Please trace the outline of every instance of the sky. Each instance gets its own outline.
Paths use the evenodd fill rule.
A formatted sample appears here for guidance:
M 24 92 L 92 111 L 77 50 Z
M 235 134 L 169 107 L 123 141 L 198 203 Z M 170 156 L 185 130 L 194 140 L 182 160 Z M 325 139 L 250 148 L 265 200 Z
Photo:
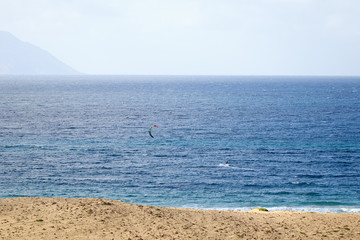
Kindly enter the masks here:
M 9 32 L 21 40 L 35 45 L 49 52 L 65 63 L 82 73 L 95 74 L 216 75 L 333 75 L 360 76 L 360 0 L 130 0 L 0 0 L 0 30 Z

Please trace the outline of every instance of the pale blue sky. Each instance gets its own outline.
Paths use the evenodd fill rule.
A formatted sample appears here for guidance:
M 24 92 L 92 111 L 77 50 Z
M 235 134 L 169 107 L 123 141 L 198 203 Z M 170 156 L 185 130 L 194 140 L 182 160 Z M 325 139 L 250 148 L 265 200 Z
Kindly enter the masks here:
M 21 40 L 29 42 L 50 52 L 64 62 L 81 72 L 93 74 L 172 74 L 247 75 L 360 75 L 360 0 L 129 0 L 0 0 L 0 30 L 9 31 Z

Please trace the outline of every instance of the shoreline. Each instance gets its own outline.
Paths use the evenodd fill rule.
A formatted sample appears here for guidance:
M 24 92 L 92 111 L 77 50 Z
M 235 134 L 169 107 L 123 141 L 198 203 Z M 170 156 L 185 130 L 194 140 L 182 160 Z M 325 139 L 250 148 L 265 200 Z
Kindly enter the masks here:
M 118 200 L 110 198 L 94 197 L 66 197 L 58 197 L 54 196 L 48 197 L 37 196 L 15 195 L 11 196 L 0 196 L 0 200 L 4 199 L 33 198 L 45 198 L 64 199 L 105 199 L 124 202 L 136 205 L 144 205 L 165 208 L 187 209 L 200 210 L 205 210 L 226 211 L 245 212 L 250 211 L 256 208 L 265 208 L 271 212 L 287 211 L 298 212 L 304 212 L 327 213 L 360 213 L 360 205 L 317 205 L 283 206 L 266 206 L 258 205 L 242 207 L 221 207 L 217 206 L 213 207 L 203 206 L 196 204 L 189 204 L 170 206 L 162 204 L 157 206 L 155 202 L 154 205 L 149 205 L 152 203 L 131 202 L 124 200 Z
M 335 206 L 331 206 L 325 205 L 323 206 L 313 205 L 309 206 L 287 206 L 269 207 L 265 207 L 268 211 L 273 212 L 288 211 L 304 213 L 308 212 L 323 213 L 359 213 L 360 215 L 360 207 L 358 206 L 351 206 L 343 205 Z M 203 207 L 205 208 L 188 205 L 187 207 L 186 205 L 183 207 L 175 207 L 173 208 L 184 209 L 189 209 L 206 210 L 229 211 L 240 211 L 245 212 L 250 211 L 257 208 L 262 208 L 262 206 L 247 207 L 229 208 L 222 208 L 218 207 L 210 208 Z M 167 206 L 163 206 L 161 207 L 165 207 Z
M 0 239 L 127 239 L 240 239 L 320 239 L 329 238 L 360 239 L 360 213 L 329 213 L 282 211 L 238 211 L 189 209 L 140 205 L 128 203 L 118 200 L 111 200 L 96 198 L 54 198 L 34 197 L 0 198 Z

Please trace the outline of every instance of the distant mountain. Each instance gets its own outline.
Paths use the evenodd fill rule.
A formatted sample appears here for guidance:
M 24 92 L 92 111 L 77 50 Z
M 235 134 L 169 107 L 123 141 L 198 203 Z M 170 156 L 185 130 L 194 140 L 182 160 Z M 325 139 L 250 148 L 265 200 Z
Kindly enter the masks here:
M 10 33 L 4 31 L 0 31 L 0 74 L 13 74 L 30 75 L 37 74 L 62 75 L 81 74 L 69 66 L 65 64 L 49 53 L 29 43 L 24 42 L 18 39 Z

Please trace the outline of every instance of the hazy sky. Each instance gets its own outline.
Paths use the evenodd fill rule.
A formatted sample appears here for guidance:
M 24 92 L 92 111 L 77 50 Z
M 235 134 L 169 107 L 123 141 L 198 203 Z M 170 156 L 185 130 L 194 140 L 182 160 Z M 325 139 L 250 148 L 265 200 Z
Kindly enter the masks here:
M 0 0 L 0 30 L 9 31 L 20 39 L 31 43 L 46 50 L 77 70 L 84 73 L 99 74 L 176 74 L 277 75 L 360 75 L 360 0 L 354 0 L 60 0 Z

